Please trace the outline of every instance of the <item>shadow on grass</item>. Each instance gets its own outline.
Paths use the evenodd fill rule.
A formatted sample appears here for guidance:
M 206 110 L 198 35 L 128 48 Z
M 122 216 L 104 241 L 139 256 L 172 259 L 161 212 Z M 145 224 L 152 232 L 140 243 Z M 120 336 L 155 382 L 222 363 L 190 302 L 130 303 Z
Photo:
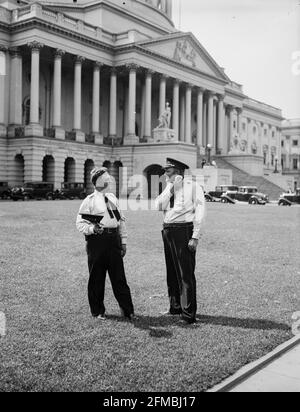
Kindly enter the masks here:
M 279 330 L 288 331 L 291 329 L 289 325 L 268 320 L 261 319 L 241 318 L 236 318 L 221 316 L 198 316 L 197 319 L 200 324 L 206 324 L 223 326 L 241 328 L 246 329 L 269 330 Z
M 197 316 L 197 324 L 190 325 L 185 322 L 178 316 L 148 316 L 138 315 L 138 319 L 131 323 L 137 328 L 149 332 L 149 336 L 154 338 L 163 339 L 161 338 L 169 339 L 173 336 L 173 332 L 168 327 L 179 327 L 185 329 L 191 329 L 195 330 L 201 328 L 202 325 L 214 325 L 246 329 L 261 330 L 275 330 L 290 331 L 290 327 L 286 324 L 276 322 L 262 319 L 240 318 L 236 318 L 221 316 Z M 115 316 L 108 316 L 108 319 L 119 322 L 128 322 L 126 319 Z

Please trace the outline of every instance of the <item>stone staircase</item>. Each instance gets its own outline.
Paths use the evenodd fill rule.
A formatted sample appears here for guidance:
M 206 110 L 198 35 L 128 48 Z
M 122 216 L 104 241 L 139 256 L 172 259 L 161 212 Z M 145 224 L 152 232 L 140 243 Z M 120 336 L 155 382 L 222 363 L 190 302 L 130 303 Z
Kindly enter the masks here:
M 283 190 L 282 188 L 272 183 L 263 177 L 252 176 L 248 174 L 240 169 L 234 166 L 225 160 L 221 158 L 215 157 L 214 159 L 218 167 L 222 169 L 228 169 L 232 170 L 233 181 L 232 182 L 233 185 L 242 186 L 255 186 L 259 189 L 257 190 L 268 195 L 270 200 L 278 200 L 281 193 L 282 195 Z

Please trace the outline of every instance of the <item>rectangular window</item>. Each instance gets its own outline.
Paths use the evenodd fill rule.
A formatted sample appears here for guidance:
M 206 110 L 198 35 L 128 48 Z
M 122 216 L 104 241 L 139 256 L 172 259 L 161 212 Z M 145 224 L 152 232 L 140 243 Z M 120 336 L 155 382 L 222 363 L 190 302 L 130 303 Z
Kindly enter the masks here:
M 264 136 L 267 136 L 267 131 L 268 130 L 264 129 Z
M 296 170 L 298 169 L 298 160 L 297 159 L 293 159 L 293 169 Z
M 265 152 L 264 154 L 264 165 L 266 165 L 267 158 L 267 154 Z
M 282 139 L 281 144 L 282 149 L 284 146 L 284 141 Z
M 272 138 L 276 137 L 275 136 L 275 131 L 272 131 Z
M 275 158 L 273 154 L 271 156 L 271 165 L 274 166 L 274 158 Z
M 293 140 L 293 146 L 298 146 L 298 140 Z

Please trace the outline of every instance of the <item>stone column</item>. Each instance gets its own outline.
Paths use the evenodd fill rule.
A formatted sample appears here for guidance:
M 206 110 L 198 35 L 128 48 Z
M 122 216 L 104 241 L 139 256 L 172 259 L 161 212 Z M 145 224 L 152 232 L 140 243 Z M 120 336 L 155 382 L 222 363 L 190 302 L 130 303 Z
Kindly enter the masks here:
M 183 142 L 185 141 L 185 96 L 182 89 L 180 100 L 180 138 L 179 140 Z
M 241 108 L 237 108 L 236 110 L 237 114 L 237 132 L 239 136 L 239 138 L 241 137 L 242 129 L 241 125 L 242 125 L 241 117 L 242 113 L 242 109 Z
M 59 139 L 65 139 L 65 133 L 62 129 L 61 124 L 61 95 L 62 73 L 62 58 L 65 53 L 63 50 L 56 49 L 54 57 L 54 64 L 53 87 L 53 128 L 55 128 L 55 137 Z
M 114 66 L 111 71 L 110 82 L 110 106 L 109 127 L 109 137 L 112 138 L 116 138 L 117 134 L 117 70 Z
M 10 48 L 9 50 L 11 57 L 10 87 L 9 121 L 8 136 L 13 138 L 15 135 L 15 128 L 22 126 L 22 56 L 19 48 Z
M 212 153 L 214 154 L 216 153 L 217 145 L 217 100 L 215 96 L 214 98 L 213 115 L 213 149 Z
M 185 142 L 190 144 L 192 143 L 191 126 L 191 113 L 192 93 L 192 86 L 191 84 L 187 84 L 186 87 L 186 109 L 185 116 L 186 120 L 185 131 Z
M 102 65 L 102 63 L 98 62 L 94 62 L 93 73 L 93 96 L 92 119 L 92 134 L 94 135 L 96 144 L 102 144 L 103 142 L 103 136 L 100 135 L 100 72 Z
M 207 99 L 203 100 L 203 147 L 206 148 L 208 142 L 207 139 Z
M 39 86 L 40 72 L 39 74 L 40 66 L 40 51 L 44 46 L 40 43 L 35 41 L 27 45 L 31 50 L 31 76 L 30 99 L 30 125 L 25 128 L 25 136 L 43 136 L 43 128 L 40 124 L 40 119 L 39 94 Z
M 207 126 L 208 132 L 207 131 L 208 137 L 208 144 L 210 144 L 213 148 L 213 133 L 214 127 L 213 123 L 214 119 L 213 113 L 214 115 L 214 95 L 211 91 L 208 95 L 208 122 Z
M 233 123 L 233 106 L 229 105 L 227 107 L 228 118 L 229 130 L 229 134 L 227 143 L 228 151 L 230 151 L 233 147 L 233 137 L 234 132 Z
M 173 91 L 173 101 L 172 116 L 173 120 L 172 124 L 172 128 L 175 132 L 175 139 L 179 141 L 179 99 L 180 85 L 180 81 L 177 79 L 174 80 Z
M 198 88 L 197 95 L 197 145 L 198 147 L 202 147 L 204 146 L 203 137 L 203 99 L 204 89 L 202 88 Z
M 152 79 L 153 73 L 151 70 L 147 70 L 146 72 L 145 87 L 145 132 L 144 136 L 147 140 L 148 141 L 152 139 L 151 121 L 152 119 Z
M 160 80 L 160 84 L 159 109 L 159 116 L 165 111 L 166 105 L 166 88 L 167 76 L 163 75 L 161 75 Z
M 0 137 L 6 137 L 7 130 L 6 126 L 5 111 L 6 79 L 7 79 L 6 66 L 6 60 L 7 48 L 3 46 L 0 45 L 0 59 L 1 59 L 0 63 L 3 63 L 3 68 L 1 65 L 0 68 Z M 3 61 L 2 59 L 3 56 Z
M 76 134 L 76 141 L 85 142 L 85 134 L 81 131 L 82 123 L 82 90 L 82 65 L 85 59 L 81 56 L 76 56 L 75 60 L 74 69 L 74 112 L 73 125 L 73 129 Z
M 226 137 L 225 128 L 225 122 L 224 115 L 225 117 L 224 108 L 224 96 L 222 95 L 218 95 L 218 122 L 217 141 L 217 145 L 216 150 L 217 148 L 217 153 L 220 152 L 220 154 L 227 154 L 227 149 L 225 141 L 225 135 Z
M 125 139 L 125 143 L 128 144 L 135 144 L 139 142 L 139 139 L 135 132 L 136 116 L 136 80 L 137 66 L 133 64 L 129 65 L 128 64 L 129 74 L 129 100 L 128 105 L 129 103 L 128 112 L 128 133 Z

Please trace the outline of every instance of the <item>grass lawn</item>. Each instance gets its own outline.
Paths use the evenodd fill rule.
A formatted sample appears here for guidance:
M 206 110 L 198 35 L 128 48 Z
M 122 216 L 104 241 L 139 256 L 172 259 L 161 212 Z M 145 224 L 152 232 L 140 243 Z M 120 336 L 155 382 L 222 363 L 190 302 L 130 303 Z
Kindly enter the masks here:
M 54 202 L 0 202 L 0 311 L 5 313 L 7 320 L 7 335 L 0 338 L 0 391 L 204 391 L 235 372 L 244 365 L 264 355 L 291 337 L 292 313 L 300 310 L 299 207 L 283 208 L 272 206 L 261 206 L 209 204 L 206 224 L 197 259 L 199 321 L 195 327 L 184 326 L 177 319 L 161 317 L 160 312 L 168 309 L 163 251 L 160 231 L 162 216 L 157 212 L 127 212 L 129 235 L 128 255 L 125 260 L 128 281 L 131 287 L 137 315 L 141 318 L 134 324 L 122 321 L 108 281 L 105 302 L 110 319 L 99 324 L 90 318 L 86 291 L 88 275 L 84 240 L 76 230 L 74 222 L 80 201 L 58 201 Z

